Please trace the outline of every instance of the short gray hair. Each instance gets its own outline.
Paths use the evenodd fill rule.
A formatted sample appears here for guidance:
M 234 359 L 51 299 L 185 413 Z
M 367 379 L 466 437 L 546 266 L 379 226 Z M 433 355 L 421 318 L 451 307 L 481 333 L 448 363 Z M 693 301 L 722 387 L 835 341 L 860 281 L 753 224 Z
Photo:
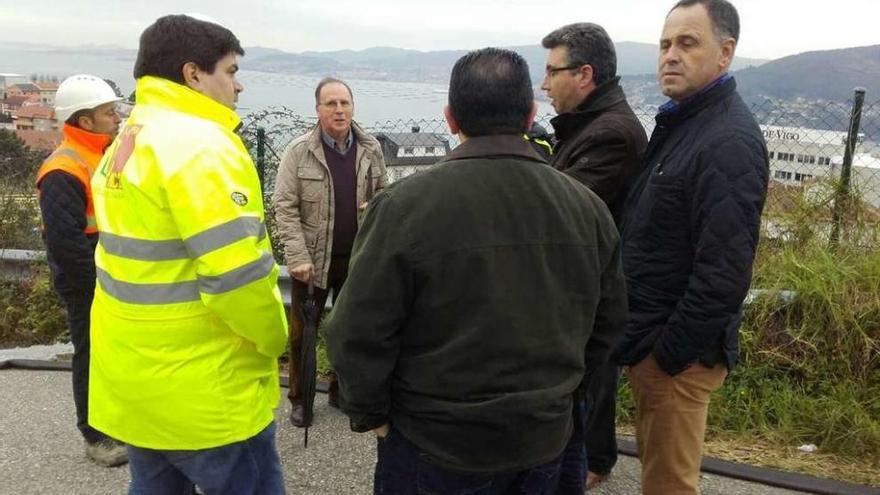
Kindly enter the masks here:
M 590 65 L 593 69 L 593 80 L 598 85 L 610 80 L 616 76 L 617 68 L 615 46 L 607 33 L 601 26 L 591 23 L 574 23 L 558 28 L 543 38 L 542 46 L 547 49 L 552 49 L 558 46 L 565 46 L 568 50 L 568 64 L 575 66 Z
M 315 92 L 315 98 L 316 104 L 320 104 L 320 93 L 322 88 L 328 84 L 335 83 L 342 84 L 348 91 L 353 104 L 353 93 L 350 86 L 343 80 L 331 77 L 325 77 L 320 81 L 316 87 Z

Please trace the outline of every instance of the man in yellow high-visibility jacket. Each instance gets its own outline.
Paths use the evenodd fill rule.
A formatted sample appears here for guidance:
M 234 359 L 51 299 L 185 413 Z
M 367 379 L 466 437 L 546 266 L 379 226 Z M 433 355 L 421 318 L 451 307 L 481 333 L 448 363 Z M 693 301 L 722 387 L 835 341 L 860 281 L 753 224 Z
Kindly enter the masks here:
M 252 160 L 235 131 L 241 122 L 233 110 L 242 86 L 236 81 L 237 57 L 244 52 L 234 33 L 212 21 L 179 14 L 160 18 L 142 33 L 135 69 L 137 102 L 127 123 L 102 160 L 92 182 L 99 237 L 96 253 L 97 285 L 92 312 L 92 351 L 89 424 L 128 444 L 133 493 L 182 493 L 188 484 L 197 484 L 204 493 L 284 493 L 283 478 L 275 443 L 274 409 L 280 399 L 277 362 L 287 343 L 285 314 L 277 284 L 278 272 L 265 227 L 261 189 Z

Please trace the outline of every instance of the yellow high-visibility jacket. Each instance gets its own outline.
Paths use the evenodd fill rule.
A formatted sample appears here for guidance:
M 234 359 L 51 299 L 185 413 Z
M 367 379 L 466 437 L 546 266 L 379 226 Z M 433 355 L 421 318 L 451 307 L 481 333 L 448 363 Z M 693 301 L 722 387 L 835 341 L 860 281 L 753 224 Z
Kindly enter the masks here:
M 220 446 L 250 438 L 270 424 L 280 396 L 277 362 L 287 343 L 286 317 L 277 283 L 278 273 L 265 227 L 261 189 L 253 162 L 235 131 L 241 121 L 234 112 L 202 94 L 165 79 L 144 76 L 136 82 L 137 103 L 120 135 L 106 152 L 91 182 L 100 241 L 96 250 L 97 286 L 91 316 L 91 349 L 88 423 L 102 432 L 136 447 L 167 450 L 194 450 Z

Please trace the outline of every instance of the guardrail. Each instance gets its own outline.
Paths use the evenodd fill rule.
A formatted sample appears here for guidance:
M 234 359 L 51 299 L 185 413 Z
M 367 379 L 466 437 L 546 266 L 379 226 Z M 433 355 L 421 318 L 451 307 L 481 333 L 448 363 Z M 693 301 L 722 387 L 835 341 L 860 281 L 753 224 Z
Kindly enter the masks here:
M 35 263 L 43 263 L 46 259 L 44 251 L 17 250 L 9 249 L 2 249 L 0 252 L 0 280 L 9 281 L 20 281 L 29 278 L 31 274 L 31 266 Z
M 44 263 L 46 259 L 44 251 L 39 251 L 0 249 L 0 280 L 15 281 L 25 280 L 31 276 L 31 268 L 34 263 Z M 792 302 L 796 296 L 796 292 L 787 290 L 777 291 L 772 291 L 764 289 L 751 289 L 744 301 L 744 305 L 750 304 L 760 297 L 770 294 L 775 294 L 779 302 L 784 304 Z M 292 281 L 286 270 L 282 267 L 279 277 L 278 284 L 284 305 L 289 308 L 291 303 L 290 297 Z M 328 299 L 326 308 L 330 308 L 330 300 Z
M 32 268 L 34 264 L 46 263 L 46 256 L 45 251 L 22 250 L 8 249 L 0 249 L 0 281 L 20 281 L 28 279 L 32 274 Z M 278 282 L 278 284 L 284 304 L 289 307 L 291 302 L 290 297 L 292 281 L 286 270 L 282 268 Z

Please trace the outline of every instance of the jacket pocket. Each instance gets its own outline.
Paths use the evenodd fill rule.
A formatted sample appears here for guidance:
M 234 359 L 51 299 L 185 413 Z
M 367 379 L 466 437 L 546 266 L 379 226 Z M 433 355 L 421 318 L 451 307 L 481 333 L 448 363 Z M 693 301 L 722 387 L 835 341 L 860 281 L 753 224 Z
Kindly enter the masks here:
M 300 186 L 300 211 L 301 221 L 304 226 L 308 226 L 316 228 L 321 225 L 321 206 L 325 188 L 325 172 L 315 167 L 300 167 L 297 171 L 297 176 Z
M 304 229 L 304 236 L 307 247 L 310 254 L 314 256 L 316 246 L 318 242 L 319 230 L 310 226 L 306 226 Z
M 383 174 L 378 166 L 371 166 L 369 170 L 368 185 L 367 193 L 366 198 L 368 200 L 372 198 L 377 193 L 383 188 L 382 184 Z
M 300 208 L 301 222 L 304 227 L 310 227 L 313 229 L 317 229 L 321 223 L 321 211 L 320 202 L 315 200 L 308 200 L 304 198 L 301 198 L 300 203 Z
M 300 200 L 318 202 L 324 194 L 325 182 L 325 171 L 313 166 L 302 166 L 297 169 L 297 177 L 300 183 Z
M 651 205 L 648 220 L 650 225 L 654 227 L 660 232 L 668 233 L 677 232 L 686 227 L 686 222 L 690 215 L 689 208 L 687 204 L 685 190 L 685 182 L 682 177 L 659 175 L 654 174 L 649 180 L 648 188 L 651 194 Z

